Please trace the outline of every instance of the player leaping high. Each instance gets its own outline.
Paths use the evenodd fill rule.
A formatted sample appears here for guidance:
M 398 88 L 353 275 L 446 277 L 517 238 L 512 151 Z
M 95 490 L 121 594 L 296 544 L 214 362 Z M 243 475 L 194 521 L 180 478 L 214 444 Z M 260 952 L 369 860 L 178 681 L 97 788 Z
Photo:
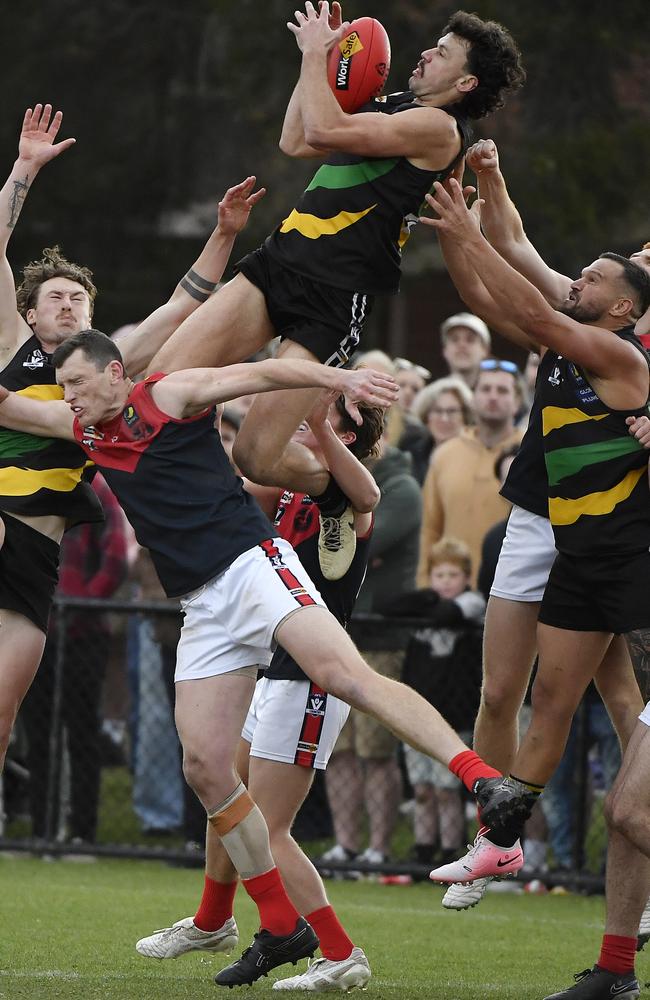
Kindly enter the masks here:
M 293 210 L 258 249 L 239 262 L 237 275 L 176 332 L 154 360 L 150 370 L 172 371 L 195 366 L 221 366 L 246 359 L 276 335 L 283 337 L 279 356 L 316 360 L 335 366 L 344 365 L 355 349 L 375 294 L 398 291 L 401 249 L 409 227 L 433 182 L 445 177 L 468 145 L 468 119 L 479 119 L 503 105 L 505 93 L 520 86 L 525 76 L 516 44 L 503 26 L 460 11 L 453 15 L 435 46 L 425 49 L 409 81 L 410 91 L 373 103 L 369 110 L 352 115 L 342 112 L 327 82 L 327 55 L 332 46 L 346 34 L 339 3 L 321 3 L 319 14 L 308 1 L 305 15 L 296 12 L 297 24 L 289 24 L 302 54 L 301 75 L 287 108 L 279 147 L 290 157 L 323 157 L 324 162 Z M 314 403 L 314 391 L 290 391 L 256 398 L 234 445 L 237 465 L 256 483 L 306 489 L 314 497 L 308 478 L 319 475 L 307 450 L 289 439 Z M 337 534 L 347 500 L 332 480 L 317 502 Z M 323 570 L 330 580 L 342 576 L 355 549 L 338 559 L 335 537 L 321 553 Z M 329 548 L 331 559 L 326 563 L 322 558 Z

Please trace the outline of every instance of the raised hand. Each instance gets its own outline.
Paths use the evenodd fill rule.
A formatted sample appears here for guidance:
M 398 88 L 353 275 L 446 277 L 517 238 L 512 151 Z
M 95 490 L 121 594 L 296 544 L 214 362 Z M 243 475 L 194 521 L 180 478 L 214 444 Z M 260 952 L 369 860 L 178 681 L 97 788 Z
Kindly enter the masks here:
M 19 142 L 19 158 L 37 169 L 59 155 L 74 144 L 76 140 L 73 137 L 54 143 L 63 119 L 63 112 L 57 111 L 52 117 L 52 106 L 48 104 L 43 105 L 39 103 L 32 109 L 28 107 L 24 117 Z
M 341 391 L 345 396 L 345 405 L 348 413 L 357 425 L 361 425 L 363 420 L 357 405 L 361 401 L 373 406 L 388 407 L 398 400 L 399 387 L 391 375 L 363 367 L 352 371 L 346 370 L 340 370 L 341 384 Z
M 218 204 L 218 224 L 220 232 L 225 235 L 235 235 L 241 231 L 247 223 L 251 210 L 261 199 L 266 194 L 266 189 L 262 188 L 253 193 L 253 189 L 256 182 L 256 177 L 251 175 L 242 182 L 228 189 L 222 200 Z
M 335 390 L 324 390 L 320 395 L 318 399 L 309 412 L 306 418 L 311 430 L 315 432 L 318 428 L 323 426 L 327 420 L 330 407 L 342 393 L 336 388 Z
M 496 145 L 492 139 L 482 139 L 471 146 L 466 153 L 466 165 L 476 174 L 487 171 L 499 169 L 499 162 L 498 151 Z
M 297 24 L 288 21 L 287 26 L 295 36 L 298 46 L 302 52 L 310 52 L 319 51 L 326 53 L 339 41 L 344 37 L 349 27 L 349 22 L 342 21 L 340 4 L 334 3 L 331 15 L 328 0 L 320 0 L 318 14 L 310 0 L 306 0 L 304 14 L 296 9 L 295 14 Z
M 483 203 L 482 199 L 476 198 L 470 210 L 466 203 L 466 196 L 458 181 L 453 177 L 444 185 L 436 181 L 434 185 L 435 195 L 428 194 L 425 196 L 428 204 L 437 214 L 437 218 L 421 216 L 419 221 L 426 225 L 437 229 L 453 240 L 460 243 L 480 232 L 480 208 Z

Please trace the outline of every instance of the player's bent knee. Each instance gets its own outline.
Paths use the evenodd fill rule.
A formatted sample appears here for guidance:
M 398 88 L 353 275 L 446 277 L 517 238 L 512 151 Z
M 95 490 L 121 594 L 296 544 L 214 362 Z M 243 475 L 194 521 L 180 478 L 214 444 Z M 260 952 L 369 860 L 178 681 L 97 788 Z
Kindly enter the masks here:
M 245 477 L 260 485 L 277 485 L 276 479 L 273 475 L 274 465 L 269 460 L 269 452 L 268 448 L 261 447 L 261 442 L 245 436 L 240 442 L 239 436 L 235 441 L 232 454 L 234 462 Z
M 480 712 L 504 721 L 516 717 L 522 703 L 521 693 L 517 690 L 513 691 L 512 685 L 505 683 L 484 683 L 481 694 Z

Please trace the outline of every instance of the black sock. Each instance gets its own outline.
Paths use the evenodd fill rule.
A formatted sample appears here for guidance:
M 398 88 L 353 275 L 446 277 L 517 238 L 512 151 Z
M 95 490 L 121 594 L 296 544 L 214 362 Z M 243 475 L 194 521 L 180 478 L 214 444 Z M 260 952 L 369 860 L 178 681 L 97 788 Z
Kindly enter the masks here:
M 319 496 L 312 496 L 312 500 L 318 505 L 320 513 L 325 516 L 338 518 L 342 515 L 349 504 L 349 500 L 330 473 L 328 484 L 325 490 Z
M 510 847 L 523 835 L 525 823 L 530 816 L 535 804 L 542 793 L 544 786 L 530 783 L 511 774 L 508 777 L 522 786 L 524 802 L 526 809 L 524 817 L 515 820 L 507 821 L 492 829 L 487 836 L 490 841 L 498 846 Z

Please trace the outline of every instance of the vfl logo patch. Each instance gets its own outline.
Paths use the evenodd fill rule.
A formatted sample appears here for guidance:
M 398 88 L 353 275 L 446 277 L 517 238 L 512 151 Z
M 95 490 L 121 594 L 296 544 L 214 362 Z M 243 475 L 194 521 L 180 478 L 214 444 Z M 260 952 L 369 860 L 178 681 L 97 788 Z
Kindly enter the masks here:
M 560 368 L 557 366 L 555 366 L 551 374 L 548 378 L 549 383 L 555 386 L 559 386 L 561 380 L 560 375 Z
M 23 363 L 23 367 L 33 370 L 44 367 L 48 362 L 48 358 L 43 354 L 41 350 L 37 348 L 33 351 Z
M 309 698 L 309 704 L 306 710 L 308 714 L 315 716 L 323 716 L 325 713 L 325 696 L 317 694 L 312 694 Z

